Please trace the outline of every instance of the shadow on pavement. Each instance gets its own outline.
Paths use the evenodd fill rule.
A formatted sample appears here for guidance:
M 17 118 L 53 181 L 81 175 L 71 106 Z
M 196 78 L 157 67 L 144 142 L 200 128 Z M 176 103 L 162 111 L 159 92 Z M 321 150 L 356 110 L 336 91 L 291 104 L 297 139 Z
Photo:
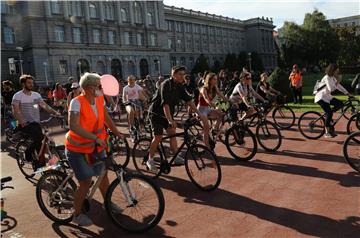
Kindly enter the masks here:
M 360 217 L 354 216 L 339 220 L 334 219 L 320 215 L 306 213 L 286 208 L 271 205 L 260 202 L 222 189 L 218 189 L 209 193 L 200 191 L 190 182 L 186 180 L 169 176 L 163 176 L 170 179 L 169 180 L 159 179 L 158 181 L 161 188 L 170 190 L 176 192 L 179 196 L 184 197 L 184 201 L 190 203 L 194 203 L 212 207 L 220 208 L 228 210 L 241 212 L 252 215 L 260 219 L 268 221 L 297 231 L 302 234 L 319 237 L 356 237 L 360 230 Z M 241 225 L 238 229 L 241 230 Z
M 3 233 L 9 231 L 13 229 L 17 226 L 17 221 L 14 217 L 8 216 L 6 216 L 1 222 L 1 233 Z

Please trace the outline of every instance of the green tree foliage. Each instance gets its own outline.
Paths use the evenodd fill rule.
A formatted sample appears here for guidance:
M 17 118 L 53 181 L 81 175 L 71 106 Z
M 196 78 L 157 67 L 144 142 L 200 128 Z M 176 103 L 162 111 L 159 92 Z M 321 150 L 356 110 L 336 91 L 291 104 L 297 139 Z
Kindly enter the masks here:
M 339 28 L 336 30 L 339 37 L 341 48 L 339 56 L 339 64 L 344 65 L 355 65 L 360 62 L 360 35 L 356 36 L 356 28 L 354 27 L 350 27 L 346 28 Z
M 209 67 L 207 58 L 203 55 L 205 54 L 201 54 L 196 60 L 195 64 L 191 72 L 191 73 L 196 74 L 200 72 L 202 72 L 206 71 L 210 69 Z
M 251 70 L 260 72 L 264 70 L 264 66 L 261 58 L 257 52 L 252 52 L 251 55 L 251 68 L 252 66 Z
M 223 68 L 224 68 L 231 72 L 239 69 L 238 65 L 237 64 L 237 59 L 235 54 L 227 54 L 224 62 Z
M 240 52 L 237 58 L 237 63 L 239 70 L 243 70 L 241 69 L 246 66 L 248 67 L 248 56 L 246 52 Z
M 279 91 L 284 95 L 285 95 L 289 98 L 291 98 L 291 92 L 289 86 L 290 81 L 289 80 L 289 74 L 285 70 L 278 67 L 272 72 L 272 73 L 269 77 L 269 82 L 272 87 Z
M 285 43 L 281 46 L 282 56 L 288 67 L 289 66 L 295 63 L 303 64 L 309 66 L 324 66 L 331 62 L 335 62 L 338 58 L 340 49 L 340 43 L 339 38 L 334 30 L 326 19 L 325 15 L 317 10 L 306 14 L 302 25 L 298 25 L 294 23 L 286 22 L 281 30 L 282 30 L 283 36 Z

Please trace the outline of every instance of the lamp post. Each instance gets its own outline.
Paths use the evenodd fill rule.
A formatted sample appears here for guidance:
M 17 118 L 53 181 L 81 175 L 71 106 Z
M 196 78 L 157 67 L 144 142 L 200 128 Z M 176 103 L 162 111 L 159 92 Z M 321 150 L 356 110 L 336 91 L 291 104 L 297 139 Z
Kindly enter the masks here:
M 23 75 L 23 71 L 22 60 L 21 53 L 23 50 L 23 48 L 21 47 L 16 47 L 17 52 L 18 50 L 19 59 L 19 63 L 20 67 L 21 75 Z
M 46 85 L 48 86 L 49 85 L 48 82 L 47 67 L 47 62 L 43 62 L 45 75 Z
M 249 67 L 249 72 L 251 72 L 251 67 L 252 69 L 251 64 L 251 52 L 248 53 Z

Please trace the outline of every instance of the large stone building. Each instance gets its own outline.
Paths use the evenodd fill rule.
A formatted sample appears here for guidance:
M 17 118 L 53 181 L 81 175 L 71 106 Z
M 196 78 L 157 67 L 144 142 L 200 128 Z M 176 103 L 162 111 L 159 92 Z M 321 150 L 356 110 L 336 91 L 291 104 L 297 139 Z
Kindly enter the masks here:
M 360 15 L 357 15 L 353 16 L 345 17 L 334 19 L 332 19 L 328 20 L 330 25 L 335 28 L 355 28 L 356 32 L 356 35 L 360 35 Z
M 216 15 L 173 7 L 165 6 L 162 1 L 11 1 L 5 2 L 1 1 L 1 24 L 2 28 L 1 57 L 1 76 L 2 80 L 10 78 L 9 58 L 13 58 L 16 71 L 32 74 L 36 77 L 38 84 L 52 84 L 59 81 L 64 82 L 70 76 L 78 76 L 87 71 L 95 71 L 101 74 L 110 73 L 119 78 L 124 78 L 131 73 L 143 77 L 147 74 L 155 75 L 162 74 L 168 74 L 171 66 L 177 64 L 185 64 L 191 69 L 198 56 L 202 53 L 208 58 L 210 66 L 223 63 L 226 54 L 256 51 L 262 57 L 265 68 L 274 68 L 276 64 L 276 54 L 272 33 L 274 27 L 271 19 L 259 18 L 244 21 Z

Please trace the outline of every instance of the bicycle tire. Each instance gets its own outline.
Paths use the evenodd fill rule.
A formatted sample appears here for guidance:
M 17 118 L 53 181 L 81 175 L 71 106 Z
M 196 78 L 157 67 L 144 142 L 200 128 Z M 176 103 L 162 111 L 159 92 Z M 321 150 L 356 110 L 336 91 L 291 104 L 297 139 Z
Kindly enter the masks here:
M 48 200 L 44 201 L 42 195 L 42 189 L 44 185 L 48 185 L 46 183 L 47 178 L 51 177 L 51 176 L 55 177 L 60 178 L 59 182 L 60 180 L 59 186 L 63 180 L 67 177 L 67 174 L 63 172 L 55 170 L 45 171 L 44 173 L 40 178 L 36 186 L 36 199 L 39 206 L 44 215 L 56 223 L 63 224 L 65 224 L 70 223 L 73 217 L 73 212 L 69 213 L 69 217 L 68 217 L 61 219 L 57 217 L 48 210 L 45 205 Z M 74 194 L 77 188 L 77 187 L 75 183 L 71 177 L 67 182 L 70 186 Z M 54 210 L 59 211 L 60 207 L 66 205 L 61 202 L 59 202 Z M 70 200 L 65 204 L 69 206 L 73 207 L 72 203 L 74 202 Z M 69 196 L 69 193 L 65 195 Z M 55 190 L 58 188 L 56 186 Z M 70 194 L 70 198 L 71 200 L 71 196 Z M 67 188 L 67 186 L 64 187 Z
M 128 173 L 124 175 L 124 179 L 128 184 L 132 181 L 136 180 L 140 180 L 139 186 L 147 188 L 151 188 L 155 192 L 157 201 L 158 208 L 156 214 L 151 214 L 154 216 L 149 216 L 144 218 L 141 222 L 145 226 L 141 226 L 138 222 L 134 222 L 134 225 L 132 226 L 123 221 L 130 216 L 124 214 L 127 209 L 132 209 L 136 210 L 141 209 L 141 201 L 135 199 L 135 205 L 130 206 L 125 202 L 126 205 L 121 214 L 114 214 L 111 210 L 111 204 L 115 204 L 119 207 L 122 208 L 119 203 L 116 202 L 112 199 L 116 196 L 113 196 L 115 191 L 122 191 L 121 189 L 117 189 L 120 183 L 120 179 L 115 179 L 110 185 L 107 191 L 105 201 L 105 208 L 109 217 L 116 226 L 128 232 L 135 233 L 141 233 L 151 229 L 157 225 L 160 221 L 163 215 L 165 207 L 165 201 L 164 196 L 159 186 L 155 184 L 153 180 L 143 175 L 137 174 L 130 174 Z M 135 197 L 140 198 L 144 198 L 145 196 L 143 192 L 142 197 L 135 193 Z M 149 222 L 144 223 L 144 222 L 144 220 L 152 218 Z M 123 198 L 126 196 L 122 193 L 120 193 L 125 196 L 117 196 Z M 149 209 L 147 206 L 147 212 Z M 124 219 L 118 219 L 119 217 Z
M 325 131 L 325 122 L 324 118 L 322 118 L 320 113 L 314 111 L 310 111 L 302 114 L 299 119 L 298 124 L 298 128 L 300 132 L 305 138 L 310 139 L 318 139 L 324 135 Z M 314 120 L 320 121 L 320 125 L 316 126 L 317 127 L 319 131 L 317 133 L 314 129 L 315 127 Z M 316 134 L 312 136 L 311 134 L 306 134 L 306 129 L 309 129 L 310 133 L 316 133 Z M 309 119 L 310 117 L 309 122 L 305 122 L 305 121 L 308 116 Z
M 277 151 L 280 147 L 282 143 L 282 136 L 280 131 L 274 123 L 270 121 L 266 120 L 261 122 L 260 122 L 256 128 L 256 137 L 261 147 L 267 151 L 273 152 Z M 260 134 L 260 130 L 261 128 L 264 133 L 264 134 L 269 132 L 269 127 L 273 127 L 272 128 L 275 132 L 277 139 L 277 144 L 276 142 L 275 146 L 270 146 L 264 144 L 265 140 L 264 140 L 266 137 L 271 138 L 273 134 L 268 135 L 264 135 L 262 139 L 262 137 Z M 265 133 L 263 126 L 265 125 L 266 132 Z
M 157 164 L 158 169 L 157 173 L 155 173 L 149 170 L 146 164 L 146 162 L 148 158 L 149 148 L 152 140 L 149 138 L 140 138 L 139 140 L 135 142 L 133 148 L 132 153 L 133 163 L 135 168 L 137 172 L 145 176 L 156 178 L 160 176 L 161 174 L 161 162 Z M 160 157 L 160 161 L 164 160 L 163 159 L 163 155 L 158 148 L 158 152 Z M 146 145 L 142 145 L 143 142 Z
M 360 135 L 360 131 L 357 131 L 348 136 L 343 145 L 343 154 L 346 161 L 353 169 L 360 173 Z M 356 163 L 350 158 L 350 154 L 348 150 L 348 149 L 352 143 L 356 144 L 357 145 L 351 148 L 356 148 L 359 150 L 357 154 L 358 158 L 358 162 Z M 358 137 L 359 139 L 355 138 Z
M 358 103 L 354 105 L 353 104 L 349 105 L 342 110 L 344 114 L 343 114 L 346 119 L 348 120 L 354 115 L 359 112 L 360 112 L 360 101 L 356 100 L 354 100 L 353 102 L 352 100 L 352 104 L 354 102 Z
M 360 130 L 360 112 L 352 116 L 351 117 L 348 121 L 346 128 L 347 134 L 349 134 L 349 135 L 354 132 Z
M 290 129 L 295 123 L 295 114 L 293 110 L 290 107 L 283 105 L 282 106 L 275 108 L 272 113 L 272 117 L 277 127 L 281 129 Z M 287 111 L 288 117 L 283 113 L 281 109 L 286 109 Z M 285 122 L 280 122 L 281 119 L 283 121 Z M 276 118 L 282 118 L 279 120 Z M 280 117 L 277 116 L 278 113 Z
M 205 146 L 200 144 L 194 144 L 189 147 L 186 153 L 185 160 L 185 165 L 186 171 L 190 179 L 195 186 L 204 191 L 212 191 L 216 189 L 219 185 L 221 181 L 221 177 L 222 177 L 220 164 L 215 154 L 209 149 Z M 205 166 L 210 165 L 207 167 L 214 168 L 216 175 L 215 181 L 212 183 L 208 185 L 201 185 L 197 180 L 194 175 L 194 173 L 192 167 L 189 163 L 191 162 L 190 161 L 194 161 L 195 167 L 198 171 L 205 170 Z M 199 153 L 200 155 L 199 149 L 203 150 L 201 154 L 205 151 L 210 158 L 211 163 L 205 165 L 204 158 L 198 158 Z M 200 168 L 198 162 L 202 163 Z M 194 156 L 198 154 L 196 157 Z
M 231 156 L 237 160 L 242 161 L 248 161 L 252 159 L 255 155 L 257 151 L 257 141 L 255 136 L 250 129 L 246 128 L 244 129 L 237 125 L 236 125 L 232 127 L 226 132 L 225 140 L 225 144 L 227 149 Z M 246 143 L 244 139 L 246 135 L 250 136 L 253 146 L 250 145 L 250 153 L 247 153 L 247 156 L 240 156 L 239 153 L 234 152 L 232 147 L 238 145 L 245 145 Z M 241 132 L 239 131 L 243 132 L 241 134 L 242 138 L 236 138 L 235 134 L 237 135 L 240 133 L 233 134 L 237 132 Z M 230 135 L 234 135 L 234 139 L 234 143 L 230 143 Z M 236 141 L 240 139 L 242 141 Z M 243 149 L 247 150 L 246 148 Z
M 130 148 L 128 143 L 126 139 L 122 140 L 116 137 L 114 137 L 112 142 L 112 155 L 114 160 L 116 164 L 120 165 L 124 168 L 126 168 L 129 162 L 130 158 Z
M 25 151 L 28 147 L 29 145 L 25 142 L 21 142 L 17 145 L 16 150 L 16 158 L 17 164 L 22 174 L 27 178 L 31 178 L 35 176 L 34 171 L 34 166 L 32 161 L 27 161 L 25 155 Z

